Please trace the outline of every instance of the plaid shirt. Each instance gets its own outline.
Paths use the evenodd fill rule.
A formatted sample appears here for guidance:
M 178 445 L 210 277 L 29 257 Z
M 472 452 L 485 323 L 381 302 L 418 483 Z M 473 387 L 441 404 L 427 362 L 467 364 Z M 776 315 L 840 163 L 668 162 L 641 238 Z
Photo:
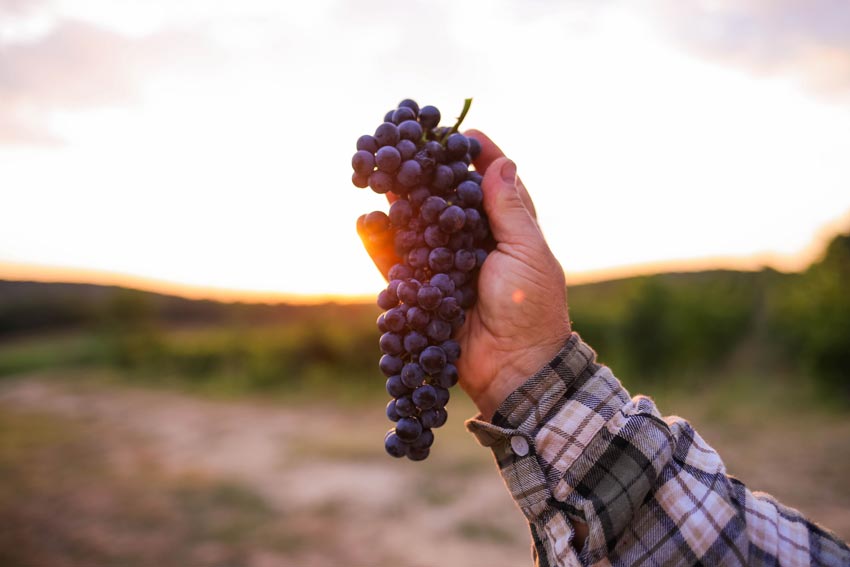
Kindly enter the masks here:
M 540 566 L 603 565 L 646 566 L 677 565 L 831 565 L 850 565 L 850 550 L 840 539 L 763 493 L 753 493 L 739 481 L 727 475 L 719 455 L 685 421 L 677 417 L 662 418 L 651 399 L 639 396 L 632 399 L 608 368 L 595 363 L 595 353 L 574 333 L 557 356 L 504 401 L 490 423 L 477 418 L 467 421 L 467 427 L 483 445 L 492 448 L 505 483 L 530 524 L 534 562 Z M 571 518 L 586 522 L 590 532 L 580 554 L 573 549 Z

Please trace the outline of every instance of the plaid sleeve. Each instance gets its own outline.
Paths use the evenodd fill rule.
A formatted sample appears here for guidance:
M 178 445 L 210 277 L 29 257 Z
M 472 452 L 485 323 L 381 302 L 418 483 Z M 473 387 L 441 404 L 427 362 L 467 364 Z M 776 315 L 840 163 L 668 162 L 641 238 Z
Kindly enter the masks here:
M 529 522 L 535 566 L 595 565 L 775 565 L 850 565 L 850 549 L 836 536 L 802 517 L 798 511 L 783 506 L 768 495 L 750 492 L 742 483 L 728 476 L 719 456 L 684 419 L 661 417 L 651 399 L 641 396 L 632 399 L 608 368 L 596 363 L 595 353 L 574 333 L 558 355 L 504 401 L 490 423 L 475 417 L 466 424 L 482 445 L 492 448 L 507 487 Z M 590 533 L 580 554 L 570 545 L 574 535 L 571 518 L 587 523 Z

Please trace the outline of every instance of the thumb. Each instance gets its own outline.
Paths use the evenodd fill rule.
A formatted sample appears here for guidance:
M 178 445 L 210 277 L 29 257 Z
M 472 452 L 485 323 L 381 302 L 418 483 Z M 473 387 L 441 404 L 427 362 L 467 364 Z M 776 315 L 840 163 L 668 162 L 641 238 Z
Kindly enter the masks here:
M 484 209 L 488 216 L 492 233 L 496 241 L 511 244 L 529 243 L 543 238 L 538 225 L 524 204 L 517 183 L 516 166 L 513 161 L 505 157 L 501 157 L 490 164 L 486 171 L 482 182 L 483 200 Z

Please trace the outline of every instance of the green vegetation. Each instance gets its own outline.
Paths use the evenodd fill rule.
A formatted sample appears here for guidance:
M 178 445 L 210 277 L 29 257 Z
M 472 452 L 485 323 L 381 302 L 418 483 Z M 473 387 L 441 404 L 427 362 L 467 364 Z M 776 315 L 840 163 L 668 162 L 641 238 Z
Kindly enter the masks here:
M 0 282 L 0 376 L 57 368 L 105 368 L 134 383 L 183 388 L 215 395 L 274 395 L 282 397 L 323 397 L 351 399 L 384 395 L 377 366 L 378 352 L 374 322 L 379 308 L 369 305 L 268 305 L 196 301 L 119 288 L 85 285 Z M 850 402 L 850 245 L 850 236 L 839 236 L 830 244 L 823 259 L 801 274 L 720 271 L 657 275 L 570 287 L 570 303 L 574 327 L 627 382 L 632 391 L 703 387 L 724 376 L 770 371 L 799 382 L 812 383 L 825 399 Z

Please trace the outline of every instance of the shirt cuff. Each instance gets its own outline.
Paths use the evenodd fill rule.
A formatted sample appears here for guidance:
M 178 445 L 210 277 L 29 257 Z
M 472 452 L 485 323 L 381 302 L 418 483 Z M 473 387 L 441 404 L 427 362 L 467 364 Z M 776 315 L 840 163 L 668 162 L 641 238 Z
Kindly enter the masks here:
M 601 367 L 595 361 L 595 352 L 581 340 L 578 334 L 573 332 L 557 355 L 511 394 L 498 408 L 490 422 L 484 420 L 480 414 L 466 422 L 467 429 L 476 437 L 480 444 L 492 450 L 509 491 L 529 521 L 535 522 L 541 519 L 552 496 L 551 488 L 543 468 L 551 457 L 547 448 L 538 446 L 538 434 L 547 421 L 563 409 L 567 400 L 579 391 Z

